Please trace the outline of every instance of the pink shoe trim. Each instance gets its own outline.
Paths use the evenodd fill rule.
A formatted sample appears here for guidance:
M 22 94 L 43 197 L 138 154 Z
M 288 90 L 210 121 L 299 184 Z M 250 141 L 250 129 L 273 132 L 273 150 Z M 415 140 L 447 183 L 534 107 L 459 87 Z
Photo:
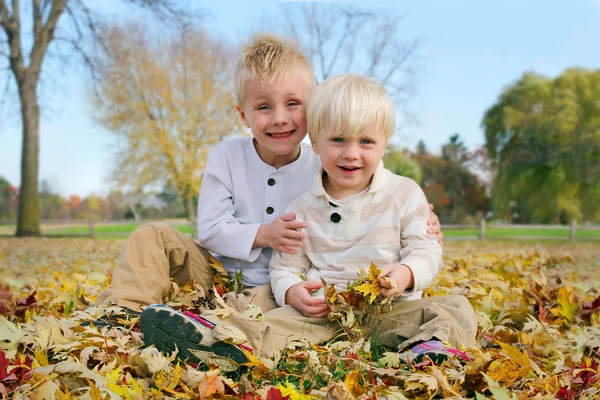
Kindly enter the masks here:
M 216 325 L 209 321 L 195 314 L 185 310 L 184 315 L 185 315 L 193 319 L 201 324 L 206 327 L 212 330 L 214 329 Z M 243 344 L 238 344 L 238 347 L 242 348 L 250 352 L 253 352 L 253 348 L 247 345 Z

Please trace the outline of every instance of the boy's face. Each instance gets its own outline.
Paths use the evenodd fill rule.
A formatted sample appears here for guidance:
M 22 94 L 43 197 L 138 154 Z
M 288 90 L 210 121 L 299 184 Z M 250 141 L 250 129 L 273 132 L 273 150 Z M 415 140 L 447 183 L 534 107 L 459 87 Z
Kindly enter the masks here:
M 256 80 L 247 81 L 245 88 L 245 103 L 242 109 L 238 108 L 245 125 L 251 129 L 257 151 L 262 160 L 276 168 L 286 165 L 294 161 L 299 155 L 300 143 L 306 135 L 306 110 L 310 96 L 311 88 L 308 80 L 303 74 L 298 73 L 276 79 L 272 84 L 263 84 Z
M 374 123 L 364 128 L 357 137 L 344 137 L 323 133 L 315 141 L 311 141 L 314 151 L 319 155 L 323 167 L 327 174 L 322 181 L 326 191 L 332 198 L 341 199 L 360 192 L 368 187 L 383 155 L 387 144 L 387 139 L 381 130 Z

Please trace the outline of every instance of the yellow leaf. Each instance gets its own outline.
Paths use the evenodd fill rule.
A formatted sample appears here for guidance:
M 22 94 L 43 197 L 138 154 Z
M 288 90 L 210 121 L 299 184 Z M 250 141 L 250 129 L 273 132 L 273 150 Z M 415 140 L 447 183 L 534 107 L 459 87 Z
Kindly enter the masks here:
M 356 369 L 346 374 L 344 381 L 344 385 L 345 384 L 350 393 L 356 397 L 363 393 L 360 384 L 360 377 L 361 379 L 360 370 Z
M 563 287 L 561 287 L 558 292 L 560 296 L 558 302 L 560 306 L 560 314 L 566 319 L 570 322 L 572 321 L 574 317 L 577 310 L 577 304 L 574 303 L 573 298 L 573 292 Z
M 366 282 L 356 287 L 355 290 L 361 293 L 366 297 L 369 297 L 369 304 L 372 304 L 373 302 L 377 297 L 380 293 L 381 287 L 378 283 Z
M 230 277 L 228 272 L 225 268 L 223 263 L 214 257 L 210 256 L 209 266 L 214 269 L 216 273 L 213 279 L 214 285 L 218 286 L 227 291 L 228 291 L 228 286 L 230 281 Z
M 34 351 L 34 358 L 38 363 L 40 366 L 44 367 L 49 365 L 48 359 L 46 353 L 42 351 Z
M 308 395 L 304 395 L 304 394 L 298 392 L 294 386 L 288 382 L 287 381 L 285 386 L 281 383 L 278 384 L 277 387 L 280 391 L 283 398 L 284 397 L 289 396 L 289 400 L 309 400 L 313 399 L 313 397 Z
M 369 281 L 373 283 L 377 283 L 377 279 L 381 273 L 381 271 L 379 267 L 375 264 L 372 261 L 369 268 Z

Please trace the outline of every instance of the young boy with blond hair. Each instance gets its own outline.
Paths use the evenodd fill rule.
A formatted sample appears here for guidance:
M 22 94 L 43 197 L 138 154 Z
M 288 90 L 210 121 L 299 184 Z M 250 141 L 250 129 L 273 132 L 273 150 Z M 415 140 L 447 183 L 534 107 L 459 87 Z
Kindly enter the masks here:
M 141 325 L 146 343 L 157 345 L 161 350 L 177 348 L 192 361 L 210 362 L 215 355 L 231 359 L 237 364 L 245 359 L 232 345 L 219 341 L 215 333 L 236 332 L 236 339 L 251 347 L 261 356 L 276 357 L 293 341 L 303 339 L 313 344 L 329 340 L 339 333 L 340 325 L 327 319 L 329 311 L 322 295 L 313 293 L 322 287 L 321 278 L 343 289 L 373 262 L 381 266 L 380 282 L 385 295 L 396 298 L 390 311 L 379 326 L 379 338 L 383 345 L 405 352 L 402 357 L 411 360 L 424 353 L 436 359 L 457 355 L 466 358 L 466 354 L 455 348 L 474 346 L 477 327 L 476 317 L 468 300 L 462 296 L 444 296 L 421 299 L 422 290 L 429 286 L 442 267 L 441 247 L 433 235 L 427 233 L 428 204 L 422 189 L 412 180 L 392 173 L 384 168 L 381 159 L 395 126 L 394 108 L 391 100 L 381 85 L 369 78 L 347 74 L 332 78 L 317 87 L 308 107 L 308 129 L 313 150 L 319 156 L 322 168 L 312 173 L 312 188 L 291 202 L 286 211 L 305 224 L 297 233 L 303 235 L 303 245 L 293 252 L 275 251 L 270 262 L 270 278 L 275 300 L 280 307 L 264 313 L 264 322 L 238 312 L 222 317 L 222 311 L 207 311 L 200 317 L 181 313 L 162 305 L 148 307 L 141 315 Z M 213 332 L 207 326 L 216 326 Z M 229 353 L 222 349 L 229 346 Z
M 268 267 L 273 249 L 294 255 L 303 245 L 305 222 L 298 220 L 294 214 L 283 214 L 290 201 L 310 188 L 313 174 L 320 168 L 319 158 L 303 140 L 306 136 L 306 108 L 315 86 L 314 74 L 308 59 L 295 47 L 273 36 L 258 35 L 245 49 L 239 61 L 236 72 L 237 109 L 244 123 L 251 131 L 252 137 L 223 140 L 211 152 L 207 160 L 198 202 L 198 243 L 165 223 L 152 223 L 141 226 L 130 236 L 116 264 L 110 286 L 98 297 L 97 304 L 113 303 L 136 311 L 150 304 L 163 302 L 171 287 L 171 278 L 180 284 L 195 281 L 206 290 L 213 287 L 214 270 L 210 266 L 210 252 L 217 253 L 232 278 L 240 271 L 244 288 L 240 293 L 227 293 L 224 300 L 235 309 L 244 310 L 251 301 L 265 312 L 278 307 L 272 296 Z M 431 229 L 441 239 L 439 221 L 433 213 L 430 219 Z M 115 323 L 106 319 L 94 322 L 98 325 Z M 191 360 L 199 361 L 189 354 Z

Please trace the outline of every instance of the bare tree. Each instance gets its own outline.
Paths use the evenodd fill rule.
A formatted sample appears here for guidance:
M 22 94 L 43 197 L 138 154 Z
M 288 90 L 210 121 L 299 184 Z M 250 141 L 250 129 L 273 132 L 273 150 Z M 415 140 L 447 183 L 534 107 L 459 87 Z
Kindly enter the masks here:
M 303 46 L 313 65 L 318 82 L 337 74 L 347 72 L 359 73 L 373 77 L 384 85 L 397 104 L 405 104 L 407 99 L 411 96 L 415 77 L 419 64 L 419 51 L 422 46 L 423 38 L 415 38 L 410 41 L 400 36 L 403 17 L 379 11 L 367 11 L 350 5 L 330 4 L 307 2 L 302 4 L 284 8 L 286 23 L 282 28 Z M 404 116 L 408 118 L 407 109 L 403 107 Z
M 38 88 L 43 66 L 49 54 L 55 54 L 54 60 L 59 63 L 65 61 L 65 55 L 59 51 L 60 44 L 64 44 L 70 55 L 75 54 L 88 66 L 92 66 L 92 60 L 87 51 L 87 43 L 101 43 L 98 28 L 101 21 L 85 0 L 31 0 L 29 7 L 22 5 L 20 0 L 0 0 L 0 56 L 5 62 L 4 69 L 9 70 L 15 79 L 21 112 L 22 136 L 21 181 L 16 236 L 40 236 L 40 218 L 38 202 L 39 140 L 40 106 L 38 96 Z M 125 3 L 129 3 L 150 11 L 164 21 L 182 23 L 192 14 L 180 8 L 175 0 L 121 0 Z M 31 42 L 30 49 L 24 48 Z

